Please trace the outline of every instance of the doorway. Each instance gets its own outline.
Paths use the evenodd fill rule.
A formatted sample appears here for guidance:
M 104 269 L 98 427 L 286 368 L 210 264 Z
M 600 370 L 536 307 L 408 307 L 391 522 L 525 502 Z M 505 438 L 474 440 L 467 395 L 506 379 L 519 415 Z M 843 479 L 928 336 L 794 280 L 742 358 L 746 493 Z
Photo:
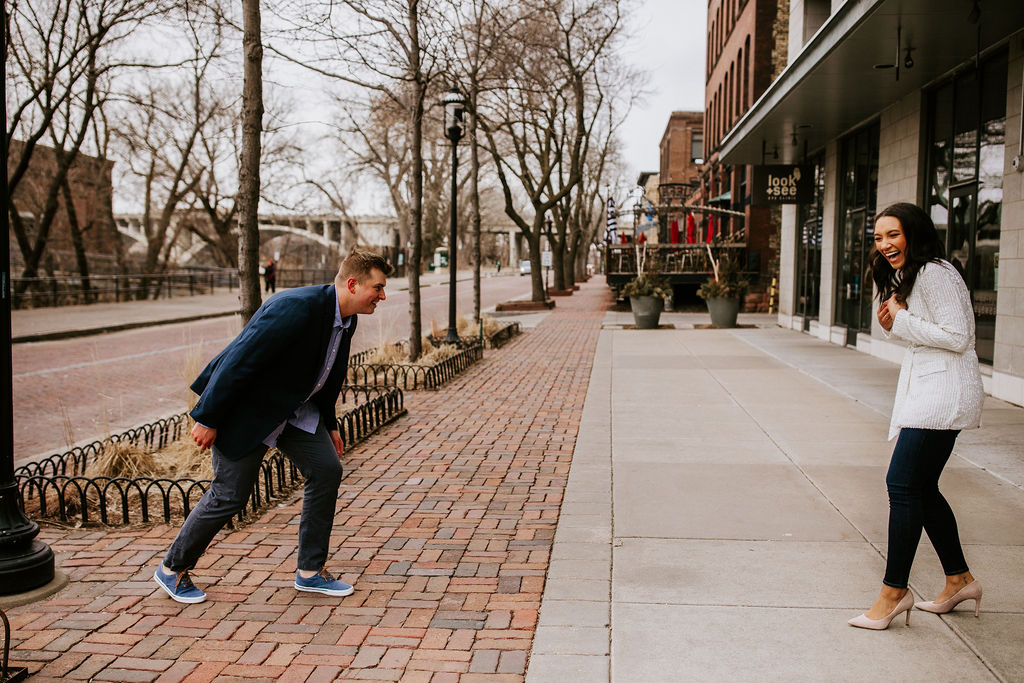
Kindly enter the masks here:
M 836 282 L 836 324 L 847 327 L 846 344 L 854 346 L 860 333 L 870 334 L 873 315 L 873 289 L 869 271 L 869 255 L 874 243 L 873 237 L 877 190 L 879 138 L 880 127 L 877 122 L 847 137 L 842 144 L 840 184 L 840 220 L 838 240 L 838 270 Z

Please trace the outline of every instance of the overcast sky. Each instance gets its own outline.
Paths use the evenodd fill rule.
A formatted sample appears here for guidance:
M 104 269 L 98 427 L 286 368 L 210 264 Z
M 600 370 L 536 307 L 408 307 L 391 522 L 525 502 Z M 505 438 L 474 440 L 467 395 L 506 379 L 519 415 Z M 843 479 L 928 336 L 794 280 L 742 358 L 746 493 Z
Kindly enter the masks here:
M 666 127 L 670 113 L 675 110 L 702 111 L 704 107 L 704 75 L 706 18 L 707 2 L 703 0 L 641 0 L 631 16 L 633 35 L 624 57 L 649 74 L 648 94 L 645 101 L 638 104 L 627 119 L 623 132 L 626 160 L 631 171 L 628 178 L 632 183 L 640 171 L 657 171 L 659 166 L 659 144 Z

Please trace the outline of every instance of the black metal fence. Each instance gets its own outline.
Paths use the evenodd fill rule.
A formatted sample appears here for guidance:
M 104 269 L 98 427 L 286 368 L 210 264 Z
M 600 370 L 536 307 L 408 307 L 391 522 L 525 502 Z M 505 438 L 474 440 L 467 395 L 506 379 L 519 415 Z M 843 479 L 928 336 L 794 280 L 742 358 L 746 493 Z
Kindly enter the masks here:
M 209 479 L 136 477 L 87 477 L 87 464 L 103 454 L 105 443 L 97 441 L 17 468 L 15 475 L 19 490 L 19 504 L 38 519 L 53 518 L 66 523 L 76 520 L 82 524 L 126 525 L 136 523 L 148 523 L 155 518 L 167 523 L 175 516 L 186 516 L 211 483 Z M 385 425 L 405 414 L 403 391 L 395 387 L 345 386 L 341 395 L 342 402 L 356 402 L 355 406 L 342 414 L 337 421 L 347 448 L 357 444 Z M 274 449 L 263 461 L 247 507 L 238 514 L 239 521 L 243 521 L 248 513 L 255 514 L 273 500 L 295 487 L 302 478 L 292 462 Z M 143 447 L 148 451 L 159 450 L 184 435 L 189 423 L 187 414 L 183 413 L 128 430 L 109 439 L 113 443 L 124 442 Z
M 197 269 L 157 275 L 148 274 L 97 275 L 84 278 L 79 275 L 70 275 L 30 278 L 12 278 L 12 304 L 14 308 L 35 308 L 97 303 L 107 303 L 188 296 L 212 293 L 218 289 L 232 291 L 238 288 L 238 272 L 233 269 Z
M 355 384 L 382 385 L 400 387 L 406 390 L 416 390 L 420 389 L 435 390 L 483 357 L 483 348 L 475 338 L 465 348 L 453 355 L 433 365 L 416 365 L 409 363 L 372 363 L 367 361 L 372 350 L 353 354 L 349 360 L 349 381 Z M 402 346 L 407 342 L 398 342 L 395 346 Z
M 278 288 L 291 288 L 303 286 L 333 283 L 337 269 L 308 268 L 277 268 L 275 275 L 275 283 Z

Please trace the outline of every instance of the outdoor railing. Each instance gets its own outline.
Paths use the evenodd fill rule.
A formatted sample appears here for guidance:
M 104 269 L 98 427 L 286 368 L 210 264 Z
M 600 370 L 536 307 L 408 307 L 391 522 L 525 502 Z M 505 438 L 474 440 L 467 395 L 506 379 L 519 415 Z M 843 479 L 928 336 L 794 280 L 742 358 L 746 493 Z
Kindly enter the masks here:
M 711 273 L 713 269 L 709 258 L 707 246 L 703 244 L 655 244 L 646 246 L 646 253 L 643 252 L 644 246 L 639 247 L 645 258 L 645 272 L 658 272 L 664 275 L 688 273 Z M 637 272 L 636 246 L 632 244 L 615 244 L 607 246 L 607 255 L 606 272 L 610 274 L 628 274 Z M 744 263 L 745 243 L 741 242 L 714 243 L 711 248 L 717 259 L 728 252 L 736 262 Z
M 158 517 L 166 523 L 179 514 L 185 518 L 212 482 L 208 479 L 152 477 L 86 477 L 88 463 L 103 454 L 104 442 L 97 441 L 17 468 L 15 475 L 19 490 L 19 503 L 24 511 L 28 502 L 32 515 L 41 519 L 54 518 L 66 524 L 74 518 L 83 525 L 98 522 L 105 525 L 150 523 L 154 506 L 158 508 Z M 403 392 L 395 387 L 345 386 L 340 397 L 343 402 L 358 401 L 356 405 L 342 414 L 337 421 L 343 440 L 349 449 L 405 413 Z M 255 514 L 270 501 L 295 487 L 302 477 L 291 461 L 275 449 L 263 461 L 246 508 L 239 513 L 238 520 L 243 521 L 247 513 Z M 146 447 L 147 451 L 159 450 L 182 436 L 189 423 L 187 414 L 181 414 L 136 427 L 111 437 L 107 443 L 123 442 Z
M 92 275 L 87 278 L 77 275 L 69 275 L 29 278 L 12 278 L 12 305 L 15 309 L 50 307 L 97 303 L 108 303 L 189 296 L 212 293 L 218 289 L 232 291 L 238 288 L 238 272 L 232 269 L 216 269 L 177 272 L 165 274 Z
M 399 386 L 405 390 L 416 390 L 420 389 L 435 390 L 483 357 L 483 348 L 477 339 L 466 343 L 466 347 L 450 357 L 431 365 L 417 365 L 409 363 L 374 363 L 366 362 L 371 351 L 360 352 L 351 356 L 349 360 L 349 381 L 354 384 L 368 384 L 392 386 Z M 407 342 L 399 342 L 395 345 L 401 346 Z

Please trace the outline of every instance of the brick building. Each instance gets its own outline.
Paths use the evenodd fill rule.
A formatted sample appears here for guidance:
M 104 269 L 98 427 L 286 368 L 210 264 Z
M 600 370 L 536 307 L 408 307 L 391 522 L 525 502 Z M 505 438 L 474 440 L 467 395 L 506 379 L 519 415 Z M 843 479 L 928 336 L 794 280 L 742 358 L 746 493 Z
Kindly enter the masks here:
M 788 36 L 787 12 L 789 4 L 783 0 L 709 0 L 708 11 L 705 106 L 703 131 L 706 153 L 699 191 L 706 203 L 712 206 L 744 212 L 747 231 L 748 268 L 761 276 L 763 285 L 771 278 L 771 266 L 777 259 L 773 236 L 777 228 L 767 207 L 751 207 L 751 165 L 744 163 L 724 163 L 720 155 L 723 140 L 768 87 L 775 76 L 785 66 L 785 47 Z M 737 219 L 727 219 L 721 227 L 725 234 L 741 228 Z M 765 153 L 769 158 L 776 151 L 766 148 Z
M 90 271 L 95 274 L 116 272 L 116 251 L 118 238 L 111 211 L 113 162 L 79 153 L 67 173 L 73 205 Z M 10 197 L 22 220 L 29 242 L 34 246 L 37 236 L 37 231 L 57 169 L 57 157 L 53 148 L 36 144 L 27 170 Z M 39 266 L 39 275 L 69 273 L 79 273 L 68 215 L 63 196 L 58 194 L 58 205 Z M 19 277 L 24 267 L 24 261 L 12 224 L 10 231 L 12 276 Z M 23 142 L 12 140 L 7 164 L 9 176 L 21 159 L 24 147 Z
M 704 157 L 704 112 L 673 111 L 669 119 L 659 147 L 660 151 L 659 194 L 660 206 L 659 214 L 663 241 L 670 241 L 672 224 L 682 225 L 685 220 L 684 206 L 689 198 L 691 204 L 699 194 L 694 191 L 699 188 Z

